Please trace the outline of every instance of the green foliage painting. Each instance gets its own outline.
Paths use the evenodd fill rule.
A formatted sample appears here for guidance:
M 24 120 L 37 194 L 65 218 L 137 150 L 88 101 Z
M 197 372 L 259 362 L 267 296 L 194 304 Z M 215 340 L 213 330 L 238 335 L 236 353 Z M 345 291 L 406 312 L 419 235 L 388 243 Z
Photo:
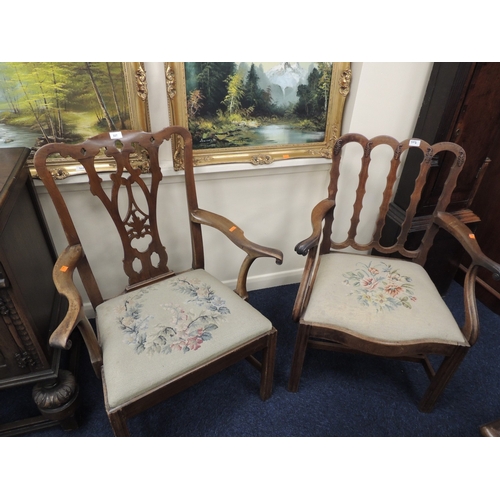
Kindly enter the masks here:
M 188 124 L 193 137 L 194 148 L 200 149 L 311 143 L 324 141 L 333 63 L 278 63 L 186 62 L 185 69 Z
M 37 146 L 49 142 L 68 142 L 75 143 L 102 132 L 130 128 L 130 114 L 127 96 L 127 92 L 122 63 L 94 63 L 76 62 L 58 63 L 44 62 L 30 63 L 0 62 L 0 147 L 24 146 L 28 147 Z

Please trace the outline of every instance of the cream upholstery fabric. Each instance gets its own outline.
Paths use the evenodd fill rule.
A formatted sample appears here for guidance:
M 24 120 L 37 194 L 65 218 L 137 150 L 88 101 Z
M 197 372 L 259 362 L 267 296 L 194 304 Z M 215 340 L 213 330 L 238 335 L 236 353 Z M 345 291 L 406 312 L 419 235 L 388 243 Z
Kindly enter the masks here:
M 303 316 L 302 322 L 309 324 L 316 323 L 360 333 L 361 338 L 365 337 L 390 342 L 424 341 L 461 345 L 468 345 L 452 315 L 425 270 L 417 264 L 389 258 L 341 253 L 330 253 L 321 257 L 317 276 L 307 309 Z
M 114 409 L 128 400 L 160 385 L 262 334 L 271 330 L 272 326 L 268 320 L 231 290 L 203 270 L 193 270 L 150 286 L 130 292 L 104 302 L 96 310 L 96 319 L 99 337 L 103 352 L 104 375 L 106 380 L 108 404 Z

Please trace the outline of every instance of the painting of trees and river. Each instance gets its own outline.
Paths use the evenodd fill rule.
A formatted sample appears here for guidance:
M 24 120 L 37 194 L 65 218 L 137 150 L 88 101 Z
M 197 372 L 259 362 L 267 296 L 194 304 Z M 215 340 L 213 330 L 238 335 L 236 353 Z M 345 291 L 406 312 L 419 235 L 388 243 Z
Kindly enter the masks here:
M 61 142 L 76 143 L 103 132 L 131 128 L 130 115 L 123 64 L 102 62 L 96 63 L 74 62 L 61 63 L 41 62 L 1 62 L 0 67 L 0 147 L 37 147 L 48 142 Z
M 325 140 L 325 134 L 333 63 L 321 62 L 270 63 L 230 62 L 185 62 L 185 71 L 188 126 L 192 134 L 194 149 L 233 148 L 312 143 L 319 143 Z

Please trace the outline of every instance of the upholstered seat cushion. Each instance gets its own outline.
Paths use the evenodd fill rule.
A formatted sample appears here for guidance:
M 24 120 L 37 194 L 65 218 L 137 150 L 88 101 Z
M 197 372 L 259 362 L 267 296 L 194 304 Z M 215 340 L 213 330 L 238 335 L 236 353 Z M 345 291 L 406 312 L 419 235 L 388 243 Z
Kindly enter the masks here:
M 360 338 L 375 339 L 390 343 L 418 341 L 436 342 L 457 345 L 468 345 L 458 325 L 425 270 L 417 264 L 390 258 L 342 253 L 332 253 L 322 255 L 316 279 L 307 309 L 303 315 L 302 322 L 308 324 L 319 324 L 357 333 Z
M 203 270 L 193 270 L 152 285 L 126 293 L 103 303 L 96 309 L 96 321 L 103 354 L 104 377 L 106 384 L 108 405 L 113 408 L 201 365 L 210 360 L 271 330 L 273 325 L 268 320 L 230 289 Z

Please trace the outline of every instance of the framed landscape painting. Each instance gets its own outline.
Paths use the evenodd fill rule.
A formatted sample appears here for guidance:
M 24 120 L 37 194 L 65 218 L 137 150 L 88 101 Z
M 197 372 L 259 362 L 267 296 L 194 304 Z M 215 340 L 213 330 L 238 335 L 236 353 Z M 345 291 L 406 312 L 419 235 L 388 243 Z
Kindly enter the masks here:
M 344 104 L 350 88 L 351 71 L 349 62 L 173 62 L 165 64 L 170 115 L 172 124 L 187 127 L 192 133 L 195 165 L 247 162 L 257 165 L 270 164 L 277 160 L 293 158 L 331 158 L 333 145 L 340 132 Z M 174 166 L 176 170 L 182 169 L 182 144 L 174 142 Z
M 31 148 L 33 152 L 42 145 L 49 142 L 77 143 L 103 132 L 124 129 L 148 130 L 147 89 L 145 74 L 141 63 L 101 62 L 18 62 L 1 62 L 0 67 L 0 147 L 13 147 L 22 146 Z M 60 157 L 50 162 L 59 169 L 61 178 L 78 172 L 79 166 Z M 102 158 L 100 167 L 105 168 L 106 159 Z

